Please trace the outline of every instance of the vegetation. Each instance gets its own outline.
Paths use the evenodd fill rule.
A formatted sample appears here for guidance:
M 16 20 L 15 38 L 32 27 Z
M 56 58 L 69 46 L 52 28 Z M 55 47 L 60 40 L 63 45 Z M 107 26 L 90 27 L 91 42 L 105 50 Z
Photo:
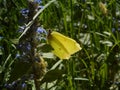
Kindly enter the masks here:
M 0 90 L 119 90 L 120 88 L 120 37 L 120 0 L 36 0 L 32 1 L 22 0 L 0 0 L 0 9 L 1 7 L 0 14 Z M 82 48 L 82 50 L 76 53 L 68 60 L 61 60 L 57 57 L 54 57 L 51 51 L 52 48 L 47 44 L 46 37 L 49 30 L 58 32 L 72 38 L 78 42 Z

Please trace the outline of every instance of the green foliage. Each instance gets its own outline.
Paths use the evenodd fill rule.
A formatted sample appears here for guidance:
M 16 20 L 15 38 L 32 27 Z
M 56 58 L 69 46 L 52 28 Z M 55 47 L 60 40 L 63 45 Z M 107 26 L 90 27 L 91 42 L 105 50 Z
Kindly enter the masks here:
M 30 73 L 31 64 L 27 62 L 23 62 L 19 60 L 20 61 L 15 61 L 13 64 L 13 68 L 12 66 L 13 70 L 12 68 L 10 75 L 11 75 L 9 78 L 9 83 L 11 83 L 16 80 L 24 76 L 25 74 Z
M 46 82 L 47 83 L 52 82 L 58 79 L 58 80 L 61 79 L 62 79 L 62 74 L 64 74 L 64 70 L 54 69 L 55 70 L 51 70 L 46 73 L 44 77 L 41 81 L 41 84 Z
M 48 69 L 47 73 L 43 77 L 41 80 L 41 88 L 45 88 L 45 90 L 107 90 L 115 90 L 114 87 L 118 88 L 116 82 L 120 83 L 119 69 L 120 67 L 120 30 L 120 20 L 119 22 L 120 16 L 120 4 L 119 0 L 105 0 L 107 1 L 99 0 L 57 0 L 49 5 L 39 16 L 39 21 L 41 26 L 47 30 L 49 29 L 57 31 L 70 37 L 76 40 L 81 45 L 82 49 L 81 51 L 72 56 L 70 60 L 66 61 L 61 61 L 57 58 L 45 58 L 45 62 L 46 60 L 48 64 L 47 70 Z M 16 39 L 20 36 L 18 32 L 18 26 L 24 23 L 19 21 L 24 18 L 20 14 L 20 10 L 27 7 L 27 0 L 10 0 L 12 1 L 6 0 L 0 0 L 0 6 L 1 10 L 0 11 L 0 86 L 1 90 L 3 90 L 5 84 L 12 81 L 21 80 L 24 75 L 28 75 L 32 72 L 30 71 L 31 65 L 30 63 L 18 61 L 16 57 L 19 51 L 16 47 L 16 43 L 14 43 Z M 107 15 L 104 15 L 100 9 L 99 4 L 100 1 L 105 3 L 108 10 Z M 48 0 L 43 0 L 41 5 L 46 6 Z M 31 79 L 30 76 L 26 81 L 29 89 L 29 83 Z M 38 51 L 43 51 L 40 47 Z M 33 86 L 31 84 L 30 88 Z

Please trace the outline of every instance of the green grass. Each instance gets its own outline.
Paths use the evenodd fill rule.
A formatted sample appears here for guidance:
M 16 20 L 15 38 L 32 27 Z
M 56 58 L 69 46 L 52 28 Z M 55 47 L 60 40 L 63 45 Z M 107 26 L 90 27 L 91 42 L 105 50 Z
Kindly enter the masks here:
M 75 1 L 70 0 L 66 1 L 58 1 L 54 4 L 52 4 L 56 6 L 51 6 L 43 13 L 53 13 L 49 18 L 43 20 L 43 25 L 45 24 L 47 26 L 50 24 L 55 26 L 55 30 L 59 31 L 59 32 L 69 36 L 70 37 L 74 38 L 77 42 L 79 42 L 82 48 L 82 50 L 74 55 L 73 56 L 69 61 L 63 61 L 67 63 L 63 63 L 64 66 L 67 72 L 65 73 L 66 77 L 65 81 L 62 82 L 66 84 L 64 86 L 62 83 L 63 87 L 64 88 L 59 90 L 87 90 L 85 89 L 94 90 L 99 90 L 110 89 L 110 88 L 112 84 L 111 82 L 116 82 L 115 79 L 115 75 L 118 71 L 119 65 L 119 61 L 116 56 L 117 54 L 119 57 L 119 41 L 120 41 L 119 37 L 119 33 L 118 28 L 120 27 L 115 25 L 119 22 L 112 18 L 117 18 L 118 20 L 119 16 L 115 14 L 117 13 L 115 12 L 113 13 L 119 5 L 115 6 L 116 1 L 106 1 L 106 6 L 108 10 L 108 14 L 104 15 L 100 9 L 99 5 L 98 5 L 100 1 L 95 1 L 97 2 L 91 1 L 85 2 L 85 3 L 81 1 Z M 112 33 L 112 28 L 113 30 L 115 27 L 116 31 Z M 56 12 L 54 13 L 53 14 L 55 8 L 56 8 Z M 76 80 L 75 79 L 75 78 L 81 78 Z M 47 22 L 52 22 L 48 24 Z M 84 79 L 82 81 L 81 77 L 82 78 Z M 117 70 L 114 69 L 118 68 L 117 69 Z M 117 52 L 116 50 L 117 47 Z

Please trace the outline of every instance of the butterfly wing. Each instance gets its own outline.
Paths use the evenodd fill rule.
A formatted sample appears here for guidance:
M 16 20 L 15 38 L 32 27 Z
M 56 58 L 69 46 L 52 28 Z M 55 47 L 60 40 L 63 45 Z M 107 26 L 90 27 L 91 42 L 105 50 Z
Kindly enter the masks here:
M 51 35 L 50 35 L 48 39 L 48 43 L 51 45 L 54 50 L 53 49 L 53 53 L 61 59 L 69 59 L 70 58 L 70 54 L 66 51 L 62 44 L 54 37 Z
M 73 54 L 78 51 L 82 49 L 81 48 L 79 44 L 74 40 L 61 34 L 57 32 L 52 32 L 51 34 L 53 38 L 57 38 L 55 39 L 61 43 L 61 44 L 66 50 L 69 54 Z
M 71 55 L 80 50 L 81 48 L 79 44 L 74 40 L 61 34 L 57 32 L 52 32 L 48 37 L 48 43 L 52 46 L 54 50 L 53 53 L 57 56 L 62 59 L 69 59 Z

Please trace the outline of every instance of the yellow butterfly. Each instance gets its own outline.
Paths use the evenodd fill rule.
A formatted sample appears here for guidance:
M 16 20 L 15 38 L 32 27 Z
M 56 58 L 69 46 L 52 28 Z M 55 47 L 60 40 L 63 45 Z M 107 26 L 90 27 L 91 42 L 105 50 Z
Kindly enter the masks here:
M 82 49 L 78 43 L 74 40 L 61 34 L 57 32 L 53 31 L 54 32 L 50 32 L 48 36 L 48 45 L 49 43 L 54 50 L 53 49 L 53 53 L 61 59 L 69 59 L 71 55 Z

